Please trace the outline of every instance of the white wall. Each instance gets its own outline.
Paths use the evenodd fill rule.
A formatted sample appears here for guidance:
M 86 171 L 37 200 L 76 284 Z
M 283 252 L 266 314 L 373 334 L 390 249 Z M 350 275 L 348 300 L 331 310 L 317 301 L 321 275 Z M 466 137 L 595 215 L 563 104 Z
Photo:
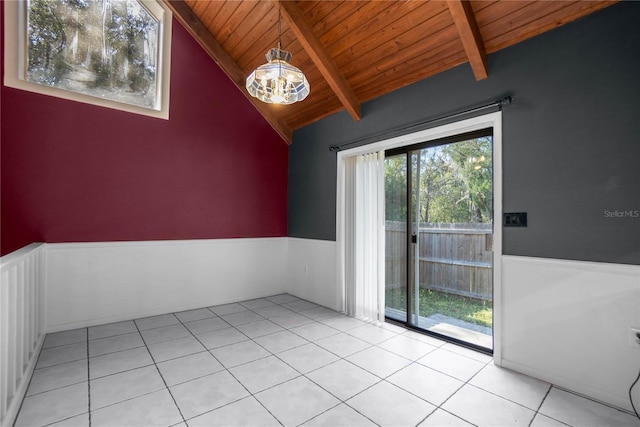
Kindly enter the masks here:
M 640 348 L 629 345 L 629 327 L 640 327 L 640 266 L 508 256 L 503 256 L 503 290 L 501 360 L 496 363 L 619 407 L 631 410 L 627 391 L 640 368 Z M 636 387 L 635 400 L 640 402 L 640 391 Z
M 7 427 L 12 425 L 18 412 L 40 352 L 45 337 L 44 304 L 46 256 L 44 244 L 35 243 L 0 258 L 0 426 Z
M 336 272 L 336 242 L 331 241 L 289 238 L 288 247 L 287 278 L 287 292 L 291 294 L 338 311 L 342 311 L 342 302 L 341 292 L 337 289 Z
M 336 290 L 336 263 L 335 242 L 292 238 L 264 238 L 260 239 L 244 239 L 50 244 L 46 245 L 48 257 L 46 313 L 48 332 L 63 330 L 206 306 L 210 306 L 286 292 L 327 307 L 340 310 L 341 299 Z
M 56 331 L 232 302 L 286 292 L 287 268 L 287 238 L 205 240 L 48 244 L 46 315 L 48 332 Z

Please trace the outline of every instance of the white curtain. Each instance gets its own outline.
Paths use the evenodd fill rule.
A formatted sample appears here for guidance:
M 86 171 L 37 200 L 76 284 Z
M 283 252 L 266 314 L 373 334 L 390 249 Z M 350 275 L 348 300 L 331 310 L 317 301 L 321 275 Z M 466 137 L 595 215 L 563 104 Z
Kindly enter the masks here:
M 384 204 L 384 151 L 345 158 L 345 212 L 344 225 L 345 237 L 344 260 L 346 311 L 350 316 L 369 321 L 384 321 L 385 242 Z

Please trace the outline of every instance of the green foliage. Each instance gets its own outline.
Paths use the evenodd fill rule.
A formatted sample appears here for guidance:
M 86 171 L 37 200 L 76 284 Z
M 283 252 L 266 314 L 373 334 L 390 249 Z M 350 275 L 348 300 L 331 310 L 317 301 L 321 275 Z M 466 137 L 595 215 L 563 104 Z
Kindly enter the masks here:
M 407 217 L 406 182 L 407 178 L 406 161 L 406 155 L 387 158 L 385 161 L 385 219 L 393 221 L 406 221 Z
M 145 93 L 150 86 L 150 82 L 146 77 L 144 68 L 136 63 L 136 66 L 130 67 L 129 71 L 127 75 L 128 81 L 128 86 L 131 91 Z
M 60 0 L 60 3 L 68 5 L 76 9 L 80 10 L 85 9 L 89 6 L 89 2 L 86 0 Z
M 460 179 L 463 190 L 463 200 L 468 201 L 473 215 L 468 222 L 490 222 L 492 214 L 492 146 L 491 137 L 484 137 L 445 146 L 442 151 L 451 158 L 455 175 Z
M 474 324 L 488 327 L 492 327 L 492 306 L 491 302 L 459 296 L 452 294 L 421 288 L 419 295 L 420 301 L 419 305 L 420 309 L 420 316 L 427 317 L 438 314 L 458 319 Z M 385 303 L 387 307 L 394 308 L 402 311 L 406 311 L 406 294 L 403 289 L 387 289 L 385 295 Z
M 64 23 L 55 11 L 54 4 L 47 0 L 35 0 L 30 3 L 28 33 L 28 66 L 31 73 L 37 76 L 41 83 L 53 86 L 63 77 L 66 68 L 60 56 L 66 44 L 66 36 Z
M 442 146 L 428 148 L 411 154 L 413 187 L 412 196 L 412 203 L 414 207 L 419 196 L 420 207 L 419 214 L 421 223 L 490 223 L 492 218 L 492 155 L 491 136 Z M 406 155 L 386 158 L 385 185 L 386 219 L 393 221 L 406 221 L 406 182 L 407 178 L 406 163 Z M 419 180 L 419 190 L 415 191 Z
M 112 83 L 113 79 L 112 67 L 107 62 L 103 62 L 101 54 L 98 52 L 93 52 L 91 55 L 91 62 L 90 67 L 94 74 L 95 74 L 95 78 L 92 83 L 92 87 L 110 87 Z
M 112 91 L 133 92 L 144 95 L 155 81 L 156 73 L 156 36 L 159 30 L 159 24 L 145 8 L 133 0 L 31 0 L 29 4 L 28 25 L 28 80 L 53 86 L 77 88 L 82 85 L 88 88 L 107 88 Z

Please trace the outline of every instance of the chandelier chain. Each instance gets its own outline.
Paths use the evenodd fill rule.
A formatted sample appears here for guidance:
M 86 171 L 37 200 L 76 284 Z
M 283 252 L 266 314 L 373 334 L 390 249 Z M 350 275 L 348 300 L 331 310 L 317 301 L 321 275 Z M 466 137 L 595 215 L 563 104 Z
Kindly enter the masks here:
M 268 63 L 260 66 L 253 71 L 247 78 L 246 83 L 246 87 L 250 95 L 257 98 L 266 103 L 281 104 L 291 104 L 305 99 L 309 93 L 310 88 L 307 80 L 302 71 L 290 64 L 291 53 L 286 51 L 281 50 L 282 28 L 282 18 L 281 13 L 282 5 L 281 0 L 278 0 L 278 17 L 277 28 L 278 32 L 277 47 L 270 49 L 266 56 Z
M 281 40 L 282 36 L 281 21 L 282 21 L 281 16 L 281 4 L 279 0 L 278 2 L 278 49 L 281 49 Z

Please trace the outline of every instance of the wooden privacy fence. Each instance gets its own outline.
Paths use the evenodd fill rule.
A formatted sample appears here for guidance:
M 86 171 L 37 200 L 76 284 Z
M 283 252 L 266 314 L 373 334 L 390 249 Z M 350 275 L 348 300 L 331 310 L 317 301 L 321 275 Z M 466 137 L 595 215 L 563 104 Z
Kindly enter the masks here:
M 493 289 L 492 274 L 492 231 L 491 224 L 438 224 L 424 223 L 420 225 L 418 236 L 419 254 L 419 286 L 423 288 L 485 300 L 492 300 Z M 406 222 L 387 221 L 385 234 L 386 244 L 385 280 L 387 288 L 402 287 L 406 282 Z

